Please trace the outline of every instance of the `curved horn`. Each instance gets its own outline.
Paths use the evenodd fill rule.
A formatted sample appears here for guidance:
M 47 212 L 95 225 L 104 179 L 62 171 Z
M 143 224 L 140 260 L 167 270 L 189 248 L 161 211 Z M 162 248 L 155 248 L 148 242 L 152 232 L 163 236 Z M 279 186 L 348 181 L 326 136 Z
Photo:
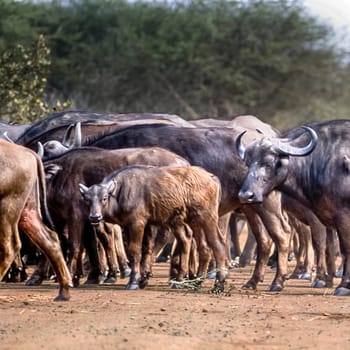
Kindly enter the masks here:
M 241 160 L 244 160 L 245 156 L 245 148 L 241 141 L 241 140 L 243 136 L 247 131 L 246 130 L 242 132 L 241 132 L 236 139 L 235 143 L 236 149 L 237 152 Z
M 69 138 L 71 134 L 71 132 L 74 126 L 74 124 L 70 124 L 66 130 L 66 131 L 63 138 L 62 143 L 64 146 L 69 147 Z
M 42 160 L 44 156 L 44 148 L 41 142 L 39 140 L 38 145 L 38 149 L 37 153 Z
M 81 147 L 82 142 L 81 129 L 81 122 L 78 122 L 75 126 L 75 130 L 74 139 L 72 145 L 71 144 L 70 149 L 75 148 Z
M 8 131 L 4 131 L 6 132 L 3 132 L 2 136 L 4 137 L 2 138 L 11 143 L 15 143 L 14 142 L 10 137 L 9 138 Z
M 85 194 L 88 190 L 89 189 L 86 185 L 79 183 L 79 189 L 81 193 L 81 194 Z
M 318 136 L 314 129 L 311 128 L 307 126 L 302 126 L 302 128 L 306 130 L 309 134 L 311 138 L 309 144 L 303 147 L 298 147 L 292 146 L 288 143 L 284 143 L 279 139 L 272 140 L 273 145 L 283 154 L 287 155 L 296 156 L 305 156 L 309 154 L 313 151 L 316 146 L 318 140 Z

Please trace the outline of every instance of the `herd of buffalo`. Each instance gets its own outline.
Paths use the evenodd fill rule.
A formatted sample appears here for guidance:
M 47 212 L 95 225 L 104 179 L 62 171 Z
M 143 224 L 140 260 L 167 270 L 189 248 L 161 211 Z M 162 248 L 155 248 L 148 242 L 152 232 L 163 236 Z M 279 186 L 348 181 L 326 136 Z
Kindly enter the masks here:
M 276 272 L 269 291 L 281 291 L 288 276 L 288 262 L 292 241 L 298 236 L 300 264 L 296 266 L 307 275 L 312 265 L 317 271 L 311 287 L 332 287 L 336 272 L 335 255 L 338 241 L 342 260 L 342 278 L 333 295 L 350 295 L 350 177 L 350 120 L 340 119 L 310 123 L 282 133 L 254 116 L 244 115 L 228 120 L 212 119 L 186 120 L 176 115 L 162 114 L 107 114 L 82 111 L 66 111 L 52 114 L 31 125 L 14 125 L 0 122 L 0 229 L 0 280 L 24 268 L 22 259 L 27 250 L 36 250 L 36 268 L 25 284 L 36 285 L 42 283 L 52 268 L 59 284 L 59 293 L 55 300 L 70 300 L 69 287 L 78 287 L 84 271 L 84 260 L 89 264 L 86 283 L 100 283 L 102 273 L 106 282 L 114 282 L 118 275 L 129 278 L 126 288 L 132 290 L 145 287 L 152 274 L 152 263 L 165 247 L 171 244 L 169 279 L 173 287 L 187 279 L 199 282 L 213 274 L 215 291 L 222 292 L 234 257 L 242 253 L 236 243 L 241 220 L 246 221 L 256 246 L 256 260 L 253 274 L 243 287 L 255 289 L 262 280 L 274 246 L 276 253 Z M 315 259 L 308 259 L 307 248 L 311 245 L 315 253 Z

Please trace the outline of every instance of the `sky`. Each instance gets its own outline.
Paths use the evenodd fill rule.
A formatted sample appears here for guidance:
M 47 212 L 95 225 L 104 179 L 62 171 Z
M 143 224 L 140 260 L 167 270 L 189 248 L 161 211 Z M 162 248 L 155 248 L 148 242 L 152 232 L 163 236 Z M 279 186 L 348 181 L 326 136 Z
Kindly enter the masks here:
M 313 16 L 317 16 L 323 21 L 333 26 L 333 27 L 336 32 L 337 36 L 336 40 L 337 40 L 339 46 L 350 49 L 350 0 L 303 0 L 304 5 L 310 12 Z

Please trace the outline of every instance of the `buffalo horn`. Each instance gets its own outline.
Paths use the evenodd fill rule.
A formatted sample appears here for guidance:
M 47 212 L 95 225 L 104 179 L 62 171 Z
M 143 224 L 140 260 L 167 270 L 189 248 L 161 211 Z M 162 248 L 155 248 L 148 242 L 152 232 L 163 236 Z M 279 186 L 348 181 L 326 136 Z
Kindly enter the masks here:
M 303 147 L 298 147 L 292 146 L 289 142 L 293 140 L 291 140 L 287 143 L 285 143 L 281 142 L 281 139 L 276 139 L 272 140 L 273 145 L 283 154 L 287 155 L 296 156 L 305 156 L 311 153 L 314 149 L 317 143 L 318 139 L 317 133 L 311 128 L 307 126 L 302 126 L 302 128 L 306 130 L 310 135 L 311 139 L 308 145 L 307 145 Z
M 79 183 L 79 189 L 82 194 L 86 193 L 88 190 L 89 189 L 86 185 Z
M 66 130 L 65 134 L 63 138 L 62 143 L 64 146 L 69 147 L 69 138 L 72 130 L 74 126 L 74 124 L 70 124 Z
M 38 145 L 38 149 L 37 153 L 42 160 L 44 156 L 44 148 L 41 142 L 39 140 Z
M 9 138 L 8 131 L 4 131 L 6 132 L 2 132 L 4 133 L 2 134 L 4 139 L 9 142 L 11 143 L 15 143 L 14 142 L 10 137 Z
M 236 144 L 236 150 L 241 160 L 244 160 L 245 156 L 245 148 L 241 140 L 243 136 L 247 131 L 244 131 L 240 133 L 236 139 L 235 146 Z
M 72 145 L 71 144 L 70 149 L 75 148 L 81 147 L 82 142 L 81 131 L 81 122 L 78 122 L 75 127 L 74 139 Z

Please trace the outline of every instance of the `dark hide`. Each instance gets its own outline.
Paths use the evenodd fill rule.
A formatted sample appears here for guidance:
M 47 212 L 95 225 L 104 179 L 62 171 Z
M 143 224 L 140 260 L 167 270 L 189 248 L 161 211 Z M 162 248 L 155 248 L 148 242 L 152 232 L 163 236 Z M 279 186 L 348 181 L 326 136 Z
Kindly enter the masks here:
M 307 207 L 314 211 L 320 221 L 328 228 L 333 228 L 337 230 L 339 236 L 341 252 L 344 258 L 344 270 L 342 280 L 335 291 L 335 295 L 350 295 L 350 238 L 348 233 L 350 225 L 350 179 L 348 170 L 343 160 L 350 157 L 350 120 L 332 120 L 330 121 L 308 124 L 318 134 L 318 142 L 312 153 L 306 156 L 289 156 L 285 153 L 281 153 L 269 142 L 254 142 L 246 150 L 246 161 L 249 167 L 249 172 L 242 187 L 242 197 L 247 197 L 248 192 L 252 202 L 266 198 L 272 189 L 277 189 L 297 200 Z M 286 140 L 297 140 L 295 146 L 306 145 L 308 135 L 301 128 L 296 128 L 281 136 Z M 260 181 L 263 175 L 264 181 Z
M 143 148 L 116 150 L 107 150 L 88 147 L 69 151 L 60 157 L 44 162 L 47 178 L 48 205 L 57 229 L 62 236 L 63 230 L 67 228 L 69 251 L 68 265 L 73 276 L 73 281 L 75 286 L 79 285 L 79 280 L 81 273 L 80 262 L 83 246 L 83 231 L 87 230 L 86 248 L 90 257 L 92 269 L 88 277 L 89 281 L 97 280 L 100 273 L 100 267 L 97 255 L 95 237 L 90 224 L 87 222 L 88 210 L 78 190 L 78 183 L 84 183 L 89 186 L 101 181 L 105 176 L 113 171 L 125 166 L 134 164 L 157 165 L 188 165 L 188 162 L 179 156 L 161 148 Z

